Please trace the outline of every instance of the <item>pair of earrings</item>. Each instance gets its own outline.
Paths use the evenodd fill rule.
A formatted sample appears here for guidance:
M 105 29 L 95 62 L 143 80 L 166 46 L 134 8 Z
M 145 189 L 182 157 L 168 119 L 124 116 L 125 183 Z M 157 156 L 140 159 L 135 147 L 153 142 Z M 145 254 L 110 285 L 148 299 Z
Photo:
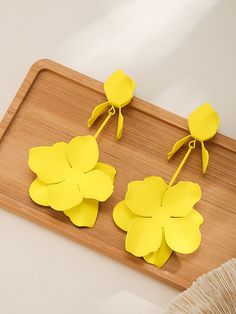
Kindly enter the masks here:
M 209 154 L 205 147 L 204 142 L 210 139 L 215 135 L 219 125 L 219 117 L 215 110 L 208 104 L 203 104 L 188 117 L 188 122 L 190 134 L 182 139 L 176 142 L 168 156 L 168 160 L 188 141 L 188 151 L 168 184 L 163 178 L 156 176 L 148 177 L 141 181 L 134 181 L 129 183 L 125 199 L 118 203 L 113 210 L 113 219 L 117 226 L 127 232 L 125 243 L 125 250 L 138 257 L 143 257 L 145 261 L 160 267 L 167 261 L 173 251 L 185 254 L 192 253 L 199 247 L 201 240 L 200 226 L 203 222 L 203 217 L 192 207 L 201 199 L 201 189 L 198 184 L 190 182 L 180 182 L 174 184 L 180 171 L 197 142 L 201 142 L 203 174 L 206 172 L 209 159 Z M 69 217 L 72 223 L 79 227 L 91 227 L 95 224 L 98 212 L 99 202 L 104 202 L 112 195 L 114 186 L 115 168 L 99 161 L 99 153 L 97 138 L 111 117 L 118 111 L 118 123 L 116 136 L 118 140 L 122 136 L 124 121 L 121 109 L 130 103 L 133 97 L 135 86 L 135 82 L 120 69 L 109 77 L 104 86 L 107 101 L 95 107 L 91 117 L 88 121 L 89 128 L 101 114 L 107 112 L 106 118 L 94 136 L 79 136 L 74 138 L 68 143 L 62 142 L 49 146 L 30 148 L 28 166 L 37 176 L 29 188 L 29 194 L 32 200 L 41 206 L 49 206 L 56 211 L 63 211 L 65 215 Z

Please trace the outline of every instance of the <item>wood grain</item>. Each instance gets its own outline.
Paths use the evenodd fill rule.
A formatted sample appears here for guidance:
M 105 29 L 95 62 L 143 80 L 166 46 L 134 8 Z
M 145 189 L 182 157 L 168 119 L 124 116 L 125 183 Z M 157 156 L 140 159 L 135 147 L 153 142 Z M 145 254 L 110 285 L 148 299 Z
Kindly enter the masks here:
M 27 165 L 29 147 L 44 145 L 50 145 L 58 141 L 68 141 L 73 137 L 79 135 L 94 134 L 102 120 L 97 121 L 91 130 L 87 130 L 87 121 L 94 106 L 105 100 L 102 83 L 48 60 L 40 60 L 32 66 L 0 125 L 0 206 L 10 210 L 26 218 L 116 259 L 129 266 L 170 284 L 180 289 L 185 289 L 200 275 L 218 266 L 223 262 L 236 256 L 236 213 L 235 209 L 236 197 L 236 141 L 219 134 L 206 145 L 210 153 L 210 162 L 207 174 L 203 176 L 201 172 L 201 151 L 197 147 L 179 176 L 179 180 L 189 180 L 199 183 L 202 188 L 202 199 L 196 207 L 206 220 L 202 228 L 202 245 L 198 251 L 190 255 L 174 254 L 161 270 L 124 251 L 125 233 L 116 227 L 112 219 L 113 206 L 124 197 L 128 182 L 150 175 L 159 175 L 169 180 L 186 151 L 186 146 L 169 163 L 166 157 L 174 142 L 187 134 L 187 120 L 135 97 L 130 105 L 124 109 L 125 123 L 123 138 L 118 142 L 115 138 L 117 122 L 115 118 L 110 121 L 99 138 L 100 160 L 115 166 L 118 171 L 115 182 L 115 191 L 109 200 L 101 204 L 98 219 L 94 228 L 78 228 L 72 225 L 66 216 L 49 208 L 38 206 L 31 201 L 28 195 L 28 188 L 34 176 Z

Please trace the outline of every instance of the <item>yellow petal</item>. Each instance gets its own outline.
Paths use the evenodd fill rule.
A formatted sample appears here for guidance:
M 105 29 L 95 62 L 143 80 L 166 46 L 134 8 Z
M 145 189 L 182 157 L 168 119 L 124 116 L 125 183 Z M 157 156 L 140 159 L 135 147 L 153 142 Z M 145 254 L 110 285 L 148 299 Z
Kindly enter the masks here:
M 87 172 L 94 168 L 98 160 L 99 154 L 98 146 L 96 141 L 94 137 L 89 135 L 87 136 L 79 136 L 72 139 L 68 145 L 67 151 L 67 155 L 69 162 L 72 167 L 73 168 L 82 172 Z
M 154 176 L 149 176 L 144 179 L 145 182 L 148 182 L 154 185 L 156 189 L 156 190 L 159 194 L 161 199 L 162 199 L 167 188 L 167 184 L 166 183 L 162 177 Z
M 82 194 L 79 190 L 77 185 L 72 181 L 63 181 L 63 182 L 55 184 L 48 185 L 48 200 L 49 204 L 52 208 L 56 210 L 61 211 L 67 210 L 81 203 L 83 199 L 83 195 Z
M 31 183 L 29 190 L 29 194 L 32 200 L 36 203 L 43 206 L 49 206 L 48 202 L 47 189 L 47 185 L 43 183 L 37 178 Z
M 204 221 L 202 216 L 199 212 L 194 209 L 192 209 L 189 214 L 184 217 L 188 219 L 189 219 L 195 223 L 200 226 L 202 224 L 203 224 Z
M 169 188 L 166 192 L 163 199 L 162 206 L 168 209 L 169 212 L 172 217 L 182 217 L 186 215 L 190 212 L 194 205 L 196 203 L 200 200 L 201 196 L 201 189 L 199 185 L 195 183 L 189 182 L 179 182 L 179 183 Z
M 121 107 L 119 107 L 119 111 L 118 124 L 116 136 L 117 139 L 120 139 L 122 136 L 123 132 L 123 128 L 124 120 L 123 116 L 121 112 Z
M 168 159 L 171 159 L 174 154 L 188 141 L 191 137 L 191 135 L 189 135 L 185 137 L 175 143 L 173 147 L 171 152 L 168 153 Z
M 219 126 L 219 118 L 218 113 L 214 110 L 210 104 L 206 103 L 199 107 L 189 115 L 188 120 L 189 129 L 192 136 L 196 139 L 200 141 L 203 141 L 211 139 L 216 133 Z
M 161 199 L 154 185 L 153 185 L 146 181 L 133 181 L 128 184 L 128 189 L 126 194 L 125 199 L 127 205 L 131 211 L 138 215 L 145 216 L 152 216 L 152 215 L 159 207 L 161 203 Z
M 129 227 L 126 238 L 125 247 L 127 251 L 138 257 L 144 256 L 159 249 L 162 239 L 162 228 L 158 225 L 154 219 L 150 218 L 135 218 L 130 221 Z
M 100 162 L 97 162 L 97 163 L 94 168 L 93 170 L 100 170 L 104 172 L 105 174 L 109 176 L 113 184 L 114 182 L 114 178 L 116 174 L 116 169 L 112 166 L 108 164 Z
M 193 252 L 199 247 L 201 240 L 201 234 L 198 225 L 189 219 L 183 218 L 171 218 L 168 223 L 164 228 L 166 242 L 171 249 L 179 253 L 188 254 Z
M 114 72 L 106 81 L 104 84 L 104 89 L 108 100 L 110 104 L 118 108 L 118 107 L 122 107 L 128 104 L 131 100 L 132 99 L 135 88 L 135 84 L 133 80 L 125 74 L 122 70 L 117 70 L 119 71 Z
M 100 104 L 95 107 L 89 120 L 88 121 L 88 127 L 90 128 L 96 120 L 104 111 L 108 109 L 109 105 L 110 105 L 109 102 L 105 102 L 101 104 Z
M 172 252 L 172 250 L 167 244 L 165 240 L 164 233 L 163 233 L 161 245 L 159 249 L 155 252 L 149 253 L 148 255 L 144 256 L 145 261 L 156 266 L 160 268 L 161 267 L 166 263 L 170 256 Z
M 91 227 L 95 224 L 97 217 L 99 204 L 97 200 L 89 199 L 84 199 L 80 204 L 68 210 L 64 211 L 64 214 L 70 218 L 71 222 L 75 225 L 79 227 Z
M 201 143 L 202 149 L 202 163 L 203 173 L 206 173 L 207 168 L 209 160 L 209 154 L 204 145 L 204 144 L 203 140 Z
M 103 171 L 99 170 L 93 170 L 83 175 L 81 175 L 79 183 L 79 187 L 82 193 L 85 198 L 90 198 L 95 199 L 99 201 L 104 201 L 108 199 L 113 192 L 113 184 L 109 176 L 103 173 Z
M 126 204 L 124 200 L 122 201 L 120 201 L 114 208 L 113 213 L 113 217 L 114 221 L 118 227 L 125 231 L 128 231 L 129 226 L 130 222 L 132 219 L 138 217 L 131 211 L 130 211 Z
M 40 180 L 45 183 L 56 183 L 64 180 L 70 168 L 70 166 L 67 160 L 65 152 L 65 148 L 67 144 L 62 142 L 63 143 L 57 143 L 52 146 L 44 146 L 31 148 L 29 152 L 29 157 L 28 164 L 31 170 L 36 173 Z

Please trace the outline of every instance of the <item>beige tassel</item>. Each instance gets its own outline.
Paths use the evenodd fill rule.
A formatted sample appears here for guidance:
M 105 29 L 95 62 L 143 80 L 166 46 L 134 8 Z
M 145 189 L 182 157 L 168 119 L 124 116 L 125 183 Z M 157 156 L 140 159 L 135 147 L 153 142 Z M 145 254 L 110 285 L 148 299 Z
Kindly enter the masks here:
M 236 258 L 235 258 L 223 264 L 219 267 L 204 275 L 199 277 L 192 285 L 191 287 L 177 296 L 169 306 L 166 312 L 168 314 L 225 314 L 223 313 L 232 314 L 236 314 Z

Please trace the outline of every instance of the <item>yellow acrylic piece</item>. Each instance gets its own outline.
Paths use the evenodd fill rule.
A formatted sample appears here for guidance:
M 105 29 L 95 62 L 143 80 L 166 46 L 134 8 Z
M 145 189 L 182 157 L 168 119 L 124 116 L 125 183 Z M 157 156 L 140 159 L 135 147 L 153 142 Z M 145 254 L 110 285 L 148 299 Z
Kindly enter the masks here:
M 218 114 L 212 107 L 209 103 L 205 103 L 190 114 L 188 118 L 188 123 L 191 136 L 196 139 L 200 141 L 205 141 L 210 139 L 215 136 L 216 133 L 219 126 L 219 122 L 220 122 Z
M 154 185 L 155 189 L 157 190 L 159 195 L 161 199 L 163 198 L 164 194 L 165 193 L 168 186 L 164 179 L 162 177 L 158 176 L 149 176 L 144 179 L 145 182 L 148 182 Z
M 43 206 L 49 206 L 48 199 L 47 190 L 47 186 L 49 185 L 42 183 L 37 177 L 31 184 L 29 190 L 29 194 L 32 200 L 36 203 Z
M 109 114 L 105 121 L 100 129 L 102 129 L 109 119 L 110 119 L 111 115 L 109 112 L 108 108 L 112 109 L 115 114 L 115 108 L 119 109 L 118 124 L 116 135 L 116 138 L 119 139 L 121 138 L 123 131 L 123 127 L 124 121 L 121 109 L 125 106 L 129 104 L 133 97 L 135 88 L 136 87 L 134 81 L 121 70 L 117 70 L 105 81 L 104 86 L 105 93 L 108 101 L 98 105 L 95 107 L 91 116 L 88 121 L 88 127 L 91 127 L 98 117 L 107 110 Z M 101 130 L 94 136 L 97 137 Z
M 47 183 L 56 183 L 64 180 L 70 168 L 70 166 L 67 161 L 64 146 L 65 148 L 65 143 L 56 143 L 55 145 L 49 146 L 35 147 L 30 149 L 29 154 L 29 159 L 28 164 L 31 170 L 36 173 L 38 177 L 42 182 Z
M 147 254 L 149 255 L 144 256 L 145 261 L 156 266 L 160 268 L 164 265 L 169 258 L 172 252 L 172 250 L 167 244 L 165 240 L 164 233 L 163 231 L 162 240 L 160 247 L 157 251 Z
M 88 121 L 88 127 L 90 128 L 99 116 L 107 110 L 108 110 L 109 106 L 110 105 L 108 101 L 103 103 L 95 107 L 92 113 L 91 117 Z
M 118 123 L 117 132 L 116 136 L 118 140 L 119 139 L 122 137 L 123 131 L 124 120 L 121 110 L 121 106 L 119 109 Z
M 100 162 L 97 162 L 94 169 L 95 171 L 95 169 L 103 171 L 105 174 L 109 176 L 112 182 L 113 183 L 114 183 L 114 179 L 116 174 L 116 169 L 112 166 L 108 164 Z
M 134 218 L 139 217 L 131 211 L 126 204 L 127 203 L 123 200 L 116 205 L 113 211 L 113 218 L 117 226 L 119 226 L 122 230 L 127 231 L 128 231 L 129 225 L 131 220 Z
M 189 219 L 195 223 L 200 226 L 201 225 L 202 225 L 204 221 L 202 216 L 199 212 L 194 209 L 193 209 L 188 213 L 190 214 L 186 215 L 186 218 Z
M 138 217 L 131 220 L 127 234 L 126 239 L 125 246 L 126 250 L 134 255 L 139 257 L 144 256 L 150 253 L 150 252 L 154 252 L 158 250 L 161 244 L 162 238 L 162 230 L 161 226 L 157 225 L 155 220 L 151 218 Z
M 201 237 L 199 227 L 203 222 L 202 216 L 192 207 L 200 200 L 201 194 L 201 190 L 199 185 L 191 182 L 180 182 L 176 185 L 168 186 L 161 177 L 146 177 L 143 181 L 134 181 L 129 183 L 126 198 L 115 206 L 113 213 L 113 217 L 114 221 L 119 227 L 127 232 L 125 246 L 127 251 L 136 256 L 143 257 L 146 261 L 159 267 L 165 263 L 171 254 L 172 250 L 182 253 L 190 253 L 197 249 L 201 241 Z
M 173 155 L 188 141 L 191 137 L 191 135 L 189 135 L 185 137 L 175 143 L 173 147 L 171 152 L 169 153 L 168 154 L 168 159 L 172 158 Z
M 172 218 L 164 228 L 166 242 L 171 249 L 179 253 L 186 254 L 192 253 L 193 252 L 199 247 L 201 240 L 201 234 L 198 225 L 189 219 L 183 218 Z
M 177 182 L 179 183 L 169 188 L 166 192 L 163 198 L 162 205 L 164 207 L 168 209 L 168 211 L 172 217 L 182 217 L 187 215 L 192 209 L 195 204 L 200 200 L 201 196 L 201 190 L 199 185 L 195 183 L 189 182 Z
M 126 106 L 131 100 L 133 98 L 133 94 L 136 86 L 135 85 L 134 81 L 121 70 L 118 70 L 112 74 L 105 82 L 104 85 L 104 89 L 109 103 L 115 107 L 117 108 Z
M 153 184 L 152 184 L 147 181 L 133 181 L 128 184 L 128 188 L 125 199 L 127 205 L 132 212 L 138 215 L 140 215 L 146 217 L 151 216 L 160 205 L 161 203 L 161 198 L 159 194 Z
M 51 146 L 31 148 L 28 163 L 31 170 L 37 174 L 37 178 L 33 182 L 29 189 L 29 194 L 32 200 L 38 204 L 51 207 L 56 210 L 63 211 L 69 210 L 81 204 L 85 199 L 90 198 L 97 201 L 105 201 L 112 194 L 114 178 L 116 171 L 112 166 L 98 162 L 99 154 L 97 143 L 93 136 L 80 136 L 73 139 L 68 143 L 57 143 Z M 92 219 L 88 217 L 91 225 Z M 76 218 L 71 219 L 76 221 Z
M 189 143 L 195 143 L 188 151 L 184 161 L 185 162 L 189 155 L 191 151 L 195 146 L 196 141 L 200 141 L 202 148 L 202 169 L 203 173 L 206 173 L 209 160 L 209 154 L 207 150 L 204 145 L 204 141 L 206 141 L 214 137 L 218 129 L 220 120 L 217 112 L 213 109 L 211 105 L 207 103 L 205 103 L 190 114 L 188 118 L 188 123 L 190 134 L 175 143 L 172 149 L 168 154 L 168 160 L 192 137 L 194 140 Z M 179 171 L 177 171 L 176 174 L 177 177 Z M 173 179 L 170 185 L 175 181 Z
M 104 201 L 109 198 L 109 197 L 113 192 L 113 185 L 111 180 L 110 177 L 100 170 L 93 170 L 89 172 L 80 177 L 79 182 L 79 187 L 81 192 L 84 196 L 86 198 L 90 198 L 95 199 L 99 201 Z
M 205 142 L 201 141 L 202 153 L 202 161 L 203 173 L 206 173 L 207 168 L 209 160 L 209 154 L 206 148 L 205 147 L 204 143 Z
M 84 199 L 80 204 L 68 210 L 64 211 L 64 214 L 70 218 L 71 222 L 75 225 L 79 227 L 93 227 L 95 223 L 97 218 L 99 202 L 97 200 L 91 199 Z

